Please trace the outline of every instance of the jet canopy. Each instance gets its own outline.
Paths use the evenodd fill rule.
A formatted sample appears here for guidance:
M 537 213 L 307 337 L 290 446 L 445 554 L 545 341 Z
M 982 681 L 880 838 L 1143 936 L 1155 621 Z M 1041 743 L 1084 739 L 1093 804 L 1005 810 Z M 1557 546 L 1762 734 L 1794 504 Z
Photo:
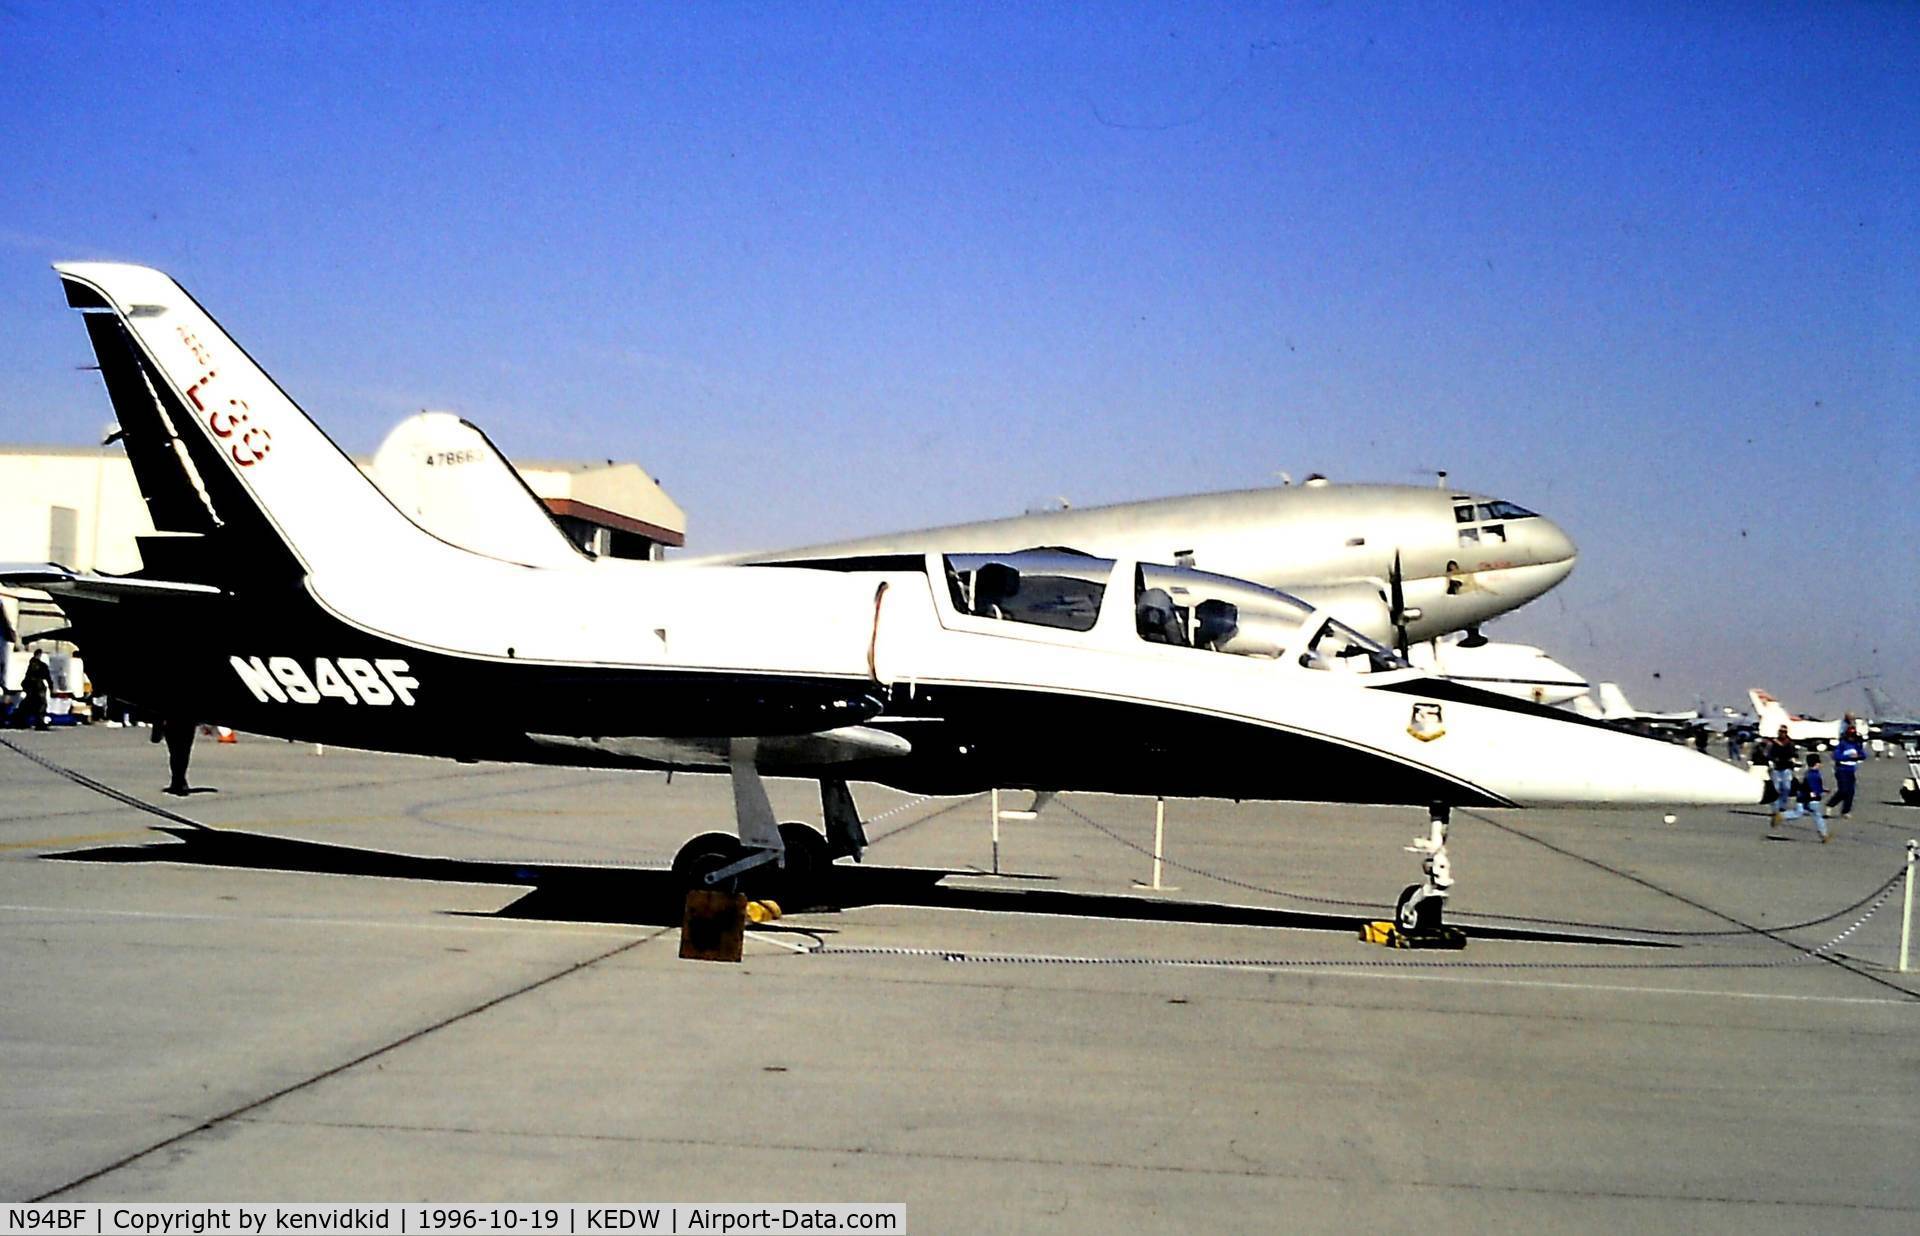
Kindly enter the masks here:
M 1240 579 L 1180 566 L 1129 563 L 1058 549 L 1037 549 L 1004 554 L 947 554 L 941 559 L 953 608 L 958 615 L 1007 621 L 1011 635 L 1022 625 L 1092 633 L 1104 609 L 1123 596 L 1132 613 L 1130 625 L 1135 639 L 1150 644 L 1273 660 L 1292 654 L 1307 668 L 1364 671 L 1405 668 L 1407 664 L 1387 648 L 1295 596 Z

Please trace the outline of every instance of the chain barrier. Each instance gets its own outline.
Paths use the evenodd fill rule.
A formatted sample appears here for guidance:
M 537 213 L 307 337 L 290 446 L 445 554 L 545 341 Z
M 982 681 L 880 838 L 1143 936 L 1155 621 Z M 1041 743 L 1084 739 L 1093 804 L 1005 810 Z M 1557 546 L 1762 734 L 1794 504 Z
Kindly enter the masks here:
M 1824 924 L 1864 905 L 1864 911 L 1845 930 L 1817 947 L 1809 948 L 1783 940 L 1797 951 L 1794 956 L 1773 961 L 1635 962 L 1472 962 L 1394 958 L 1366 960 L 1322 959 L 1101 957 L 1067 955 L 988 953 L 894 946 L 839 946 L 817 941 L 803 952 L 810 956 L 883 956 L 933 958 L 953 963 L 1259 969 L 1351 969 L 1355 968 L 1529 970 L 1636 970 L 1767 969 L 1819 959 L 1858 932 L 1885 903 L 1905 875 L 1904 865 L 1868 896 L 1833 914 L 1782 927 L 1706 932 L 1667 931 L 1483 913 L 1471 917 L 1617 930 L 1647 935 L 1702 937 L 1774 936 L 1777 932 Z M 44 758 L 1 736 L 0 745 L 50 772 L 129 807 L 191 829 L 204 830 L 207 826 Z M 1227 885 L 1269 895 L 1349 908 L 1379 908 L 1373 903 L 1319 897 L 1253 884 L 1161 857 L 1167 866 Z M 1127 848 L 1151 857 L 1151 852 L 1064 802 L 1058 803 L 1069 814 Z M 938 796 L 921 794 L 864 820 L 869 826 L 903 813 Z
M 931 800 L 938 796 L 929 794 L 923 794 L 910 799 L 862 820 L 862 826 L 869 829 L 873 826 Z M 869 833 L 869 845 L 873 844 L 882 839 Z
M 898 946 L 843 946 L 817 941 L 802 951 L 808 956 L 929 958 L 958 964 L 1103 966 L 1240 969 L 1402 969 L 1606 971 L 1770 969 L 1819 960 L 1863 927 L 1889 898 L 1897 879 L 1888 883 L 1866 910 L 1847 928 L 1818 947 L 1794 946 L 1794 956 L 1768 961 L 1578 962 L 1519 961 L 1458 961 L 1392 958 L 1366 959 L 1179 958 L 998 953 Z M 1905 992 L 1919 1000 L 1920 992 Z
M 1159 860 L 1167 867 L 1239 889 L 1311 903 L 1349 909 L 1382 910 L 1389 908 L 1382 903 L 1323 897 L 1264 886 L 1213 872 L 1186 864 L 1162 855 Z M 1128 849 L 1149 858 L 1155 857 L 1152 851 L 1093 819 L 1062 799 L 1056 798 L 1053 803 L 1096 831 Z
M 1819 927 L 1838 920 L 1883 896 L 1903 877 L 1904 866 L 1881 884 L 1845 906 L 1821 916 L 1783 925 L 1704 930 L 1647 928 L 1619 924 L 1462 910 L 1456 912 L 1463 919 L 1618 932 L 1669 939 L 1732 939 Z M 1326 898 L 1252 883 L 1163 857 L 1159 860 L 1167 867 L 1243 890 L 1310 903 L 1350 909 L 1387 911 L 1385 903 Z M 1121 845 L 1148 858 L 1154 857 L 1152 851 L 1083 813 L 1069 803 L 1056 799 L 1056 804 L 1083 823 Z M 1470 812 L 1461 813 L 1498 828 L 1502 825 Z
M 117 789 L 84 774 L 60 765 L 18 745 L 10 739 L 0 738 L 0 744 L 40 767 L 85 788 L 100 794 L 124 805 L 191 829 L 205 829 L 205 825 Z

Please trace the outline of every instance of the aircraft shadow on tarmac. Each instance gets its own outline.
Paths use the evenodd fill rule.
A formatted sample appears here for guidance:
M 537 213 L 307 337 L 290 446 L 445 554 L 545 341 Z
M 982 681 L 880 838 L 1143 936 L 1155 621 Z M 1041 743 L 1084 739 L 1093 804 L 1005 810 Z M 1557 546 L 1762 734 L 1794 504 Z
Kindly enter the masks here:
M 685 893 L 665 869 L 477 861 L 411 855 L 208 827 L 160 827 L 173 841 L 56 852 L 42 856 L 53 860 L 105 863 L 160 863 L 527 888 L 526 894 L 498 911 L 476 917 L 553 922 L 677 926 L 681 921 Z M 1355 935 L 1363 923 L 1389 912 L 1359 915 L 1061 890 L 953 885 L 945 881 L 978 872 L 842 863 L 830 868 L 817 909 L 836 911 L 881 905 L 1135 921 L 1316 930 Z M 1668 947 L 1649 940 L 1455 923 L 1469 938 Z M 809 933 L 832 929 L 809 925 Z

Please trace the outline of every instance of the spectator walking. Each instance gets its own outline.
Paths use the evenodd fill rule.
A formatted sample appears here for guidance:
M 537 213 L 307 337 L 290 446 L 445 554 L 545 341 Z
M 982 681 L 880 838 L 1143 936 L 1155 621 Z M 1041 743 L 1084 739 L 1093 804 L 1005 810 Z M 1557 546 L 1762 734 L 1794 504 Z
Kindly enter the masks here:
M 1854 803 L 1857 769 L 1864 758 L 1865 753 L 1857 730 L 1849 726 L 1835 748 L 1834 761 L 1837 785 L 1830 805 L 1838 806 L 1841 819 L 1850 816 Z
M 186 796 L 194 792 L 188 781 L 187 775 L 198 725 L 170 718 L 155 721 L 150 741 L 157 743 L 164 741 L 168 749 L 170 781 L 164 792 L 177 796 Z
M 1797 749 L 1789 736 L 1788 728 L 1782 725 L 1776 737 L 1764 744 L 1760 753 L 1770 771 L 1771 785 L 1774 793 L 1770 829 L 1778 829 L 1788 802 L 1793 794 L 1794 772 L 1797 766 Z
M 1820 767 L 1821 757 L 1816 753 L 1809 753 L 1798 804 L 1793 811 L 1786 814 L 1782 819 L 1796 819 L 1811 812 L 1821 841 L 1826 844 L 1830 839 L 1824 813 L 1824 801 L 1825 789 Z
M 44 731 L 49 729 L 48 710 L 52 686 L 50 670 L 43 650 L 35 650 L 24 674 L 22 683 L 23 697 L 19 723 L 23 728 L 30 724 L 36 729 Z

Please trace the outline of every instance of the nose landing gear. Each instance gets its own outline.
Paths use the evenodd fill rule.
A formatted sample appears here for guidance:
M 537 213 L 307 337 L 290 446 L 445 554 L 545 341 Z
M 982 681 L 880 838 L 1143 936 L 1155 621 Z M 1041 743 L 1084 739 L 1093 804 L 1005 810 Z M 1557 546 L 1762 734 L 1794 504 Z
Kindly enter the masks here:
M 1405 850 L 1422 855 L 1423 883 L 1406 886 L 1396 902 L 1394 922 L 1368 924 L 1362 930 L 1360 938 L 1391 947 L 1459 949 L 1465 946 L 1465 933 L 1442 923 L 1443 906 L 1455 882 L 1446 848 L 1450 809 L 1445 803 L 1432 803 L 1428 836 L 1416 838 Z
M 1421 884 L 1406 886 L 1396 902 L 1396 926 L 1404 933 L 1430 932 L 1440 928 L 1443 908 L 1454 882 L 1446 845 L 1451 810 L 1444 804 L 1435 802 L 1430 809 L 1430 830 L 1428 836 L 1416 838 L 1405 850 L 1424 855 L 1421 867 L 1426 880 Z

